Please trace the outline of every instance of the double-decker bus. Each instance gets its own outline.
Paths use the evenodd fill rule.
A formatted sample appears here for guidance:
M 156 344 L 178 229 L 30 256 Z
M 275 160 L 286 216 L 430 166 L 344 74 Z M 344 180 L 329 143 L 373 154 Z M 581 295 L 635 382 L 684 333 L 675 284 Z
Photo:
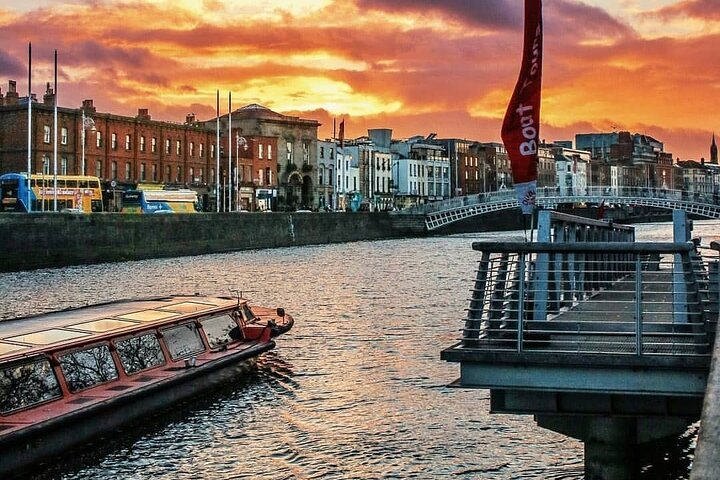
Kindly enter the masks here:
M 55 207 L 55 201 L 57 197 L 57 207 L 59 211 L 70 209 L 80 212 L 103 212 L 102 192 L 99 178 L 93 176 L 51 175 L 39 173 L 32 175 L 30 179 L 30 189 L 28 193 L 28 182 L 27 173 L 7 173 L 0 176 L 0 212 L 32 212 L 53 211 Z M 54 183 L 57 178 L 57 189 Z M 28 209 L 28 197 L 30 204 Z
M 123 193 L 121 213 L 197 213 L 199 204 L 197 193 L 189 189 L 166 190 L 153 189 L 149 190 L 129 190 Z

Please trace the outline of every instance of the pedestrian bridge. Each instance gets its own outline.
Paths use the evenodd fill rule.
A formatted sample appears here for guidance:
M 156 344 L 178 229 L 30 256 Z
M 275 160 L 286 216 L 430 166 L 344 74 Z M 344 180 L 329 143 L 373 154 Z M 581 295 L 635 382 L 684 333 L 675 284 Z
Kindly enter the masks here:
M 692 194 L 678 190 L 619 187 L 593 187 L 587 189 L 587 193 L 576 195 L 560 195 L 553 189 L 538 188 L 537 205 L 549 209 L 553 209 L 562 204 L 611 205 L 630 205 L 662 208 L 670 210 L 682 210 L 688 213 L 710 218 L 720 218 L 720 201 L 717 195 L 708 194 L 704 195 Z M 514 190 L 506 189 L 501 191 L 488 192 L 477 195 L 464 196 L 404 209 L 399 213 L 406 214 L 424 215 L 427 229 L 431 231 L 466 218 L 487 213 L 510 209 L 519 208 Z

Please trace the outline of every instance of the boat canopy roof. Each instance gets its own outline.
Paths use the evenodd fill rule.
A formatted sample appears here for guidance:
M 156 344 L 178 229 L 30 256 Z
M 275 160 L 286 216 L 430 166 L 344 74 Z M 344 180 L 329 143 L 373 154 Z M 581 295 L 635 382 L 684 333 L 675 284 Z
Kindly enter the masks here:
M 196 296 L 170 296 L 140 300 L 127 300 L 38 315 L 19 319 L 0 321 L 0 361 L 20 358 L 44 351 L 48 351 L 74 344 L 87 344 L 111 337 L 119 336 L 150 327 L 173 323 L 186 319 L 206 316 L 232 309 L 247 302 L 243 298 Z

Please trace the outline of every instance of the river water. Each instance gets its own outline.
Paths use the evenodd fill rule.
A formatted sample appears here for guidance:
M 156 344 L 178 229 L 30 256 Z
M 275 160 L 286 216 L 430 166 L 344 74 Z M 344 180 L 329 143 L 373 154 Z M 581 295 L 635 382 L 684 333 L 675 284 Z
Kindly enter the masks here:
M 193 400 L 81 449 L 70 460 L 46 467 L 42 478 L 81 479 L 336 479 L 423 478 L 492 479 L 580 479 L 583 475 L 582 443 L 537 427 L 531 416 L 489 415 L 489 392 L 447 388 L 459 375 L 458 365 L 440 361 L 440 351 L 458 340 L 478 255 L 470 248 L 473 240 L 521 240 L 522 231 L 276 249 L 0 274 L 0 319 L 117 299 L 180 293 L 228 294 L 238 290 L 257 304 L 283 307 L 297 319 L 293 330 L 279 339 L 277 348 L 263 357 L 252 376 L 219 390 L 205 393 Z M 675 453 L 680 461 L 665 468 L 648 467 L 645 478 L 686 478 L 696 431 L 695 426 Z M 673 232 L 669 224 L 638 225 L 638 240 L 669 240 Z M 695 222 L 695 232 L 706 244 L 720 235 L 717 222 Z

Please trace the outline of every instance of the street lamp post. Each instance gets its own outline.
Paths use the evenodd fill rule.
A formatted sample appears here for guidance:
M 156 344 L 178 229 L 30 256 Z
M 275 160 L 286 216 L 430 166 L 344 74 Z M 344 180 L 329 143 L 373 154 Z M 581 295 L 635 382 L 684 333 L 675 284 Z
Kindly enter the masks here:
M 242 145 L 244 152 L 248 150 L 247 140 L 243 137 L 236 133 L 236 160 L 234 180 L 235 180 L 235 199 L 236 211 L 240 211 L 240 203 L 239 180 L 239 150 Z

